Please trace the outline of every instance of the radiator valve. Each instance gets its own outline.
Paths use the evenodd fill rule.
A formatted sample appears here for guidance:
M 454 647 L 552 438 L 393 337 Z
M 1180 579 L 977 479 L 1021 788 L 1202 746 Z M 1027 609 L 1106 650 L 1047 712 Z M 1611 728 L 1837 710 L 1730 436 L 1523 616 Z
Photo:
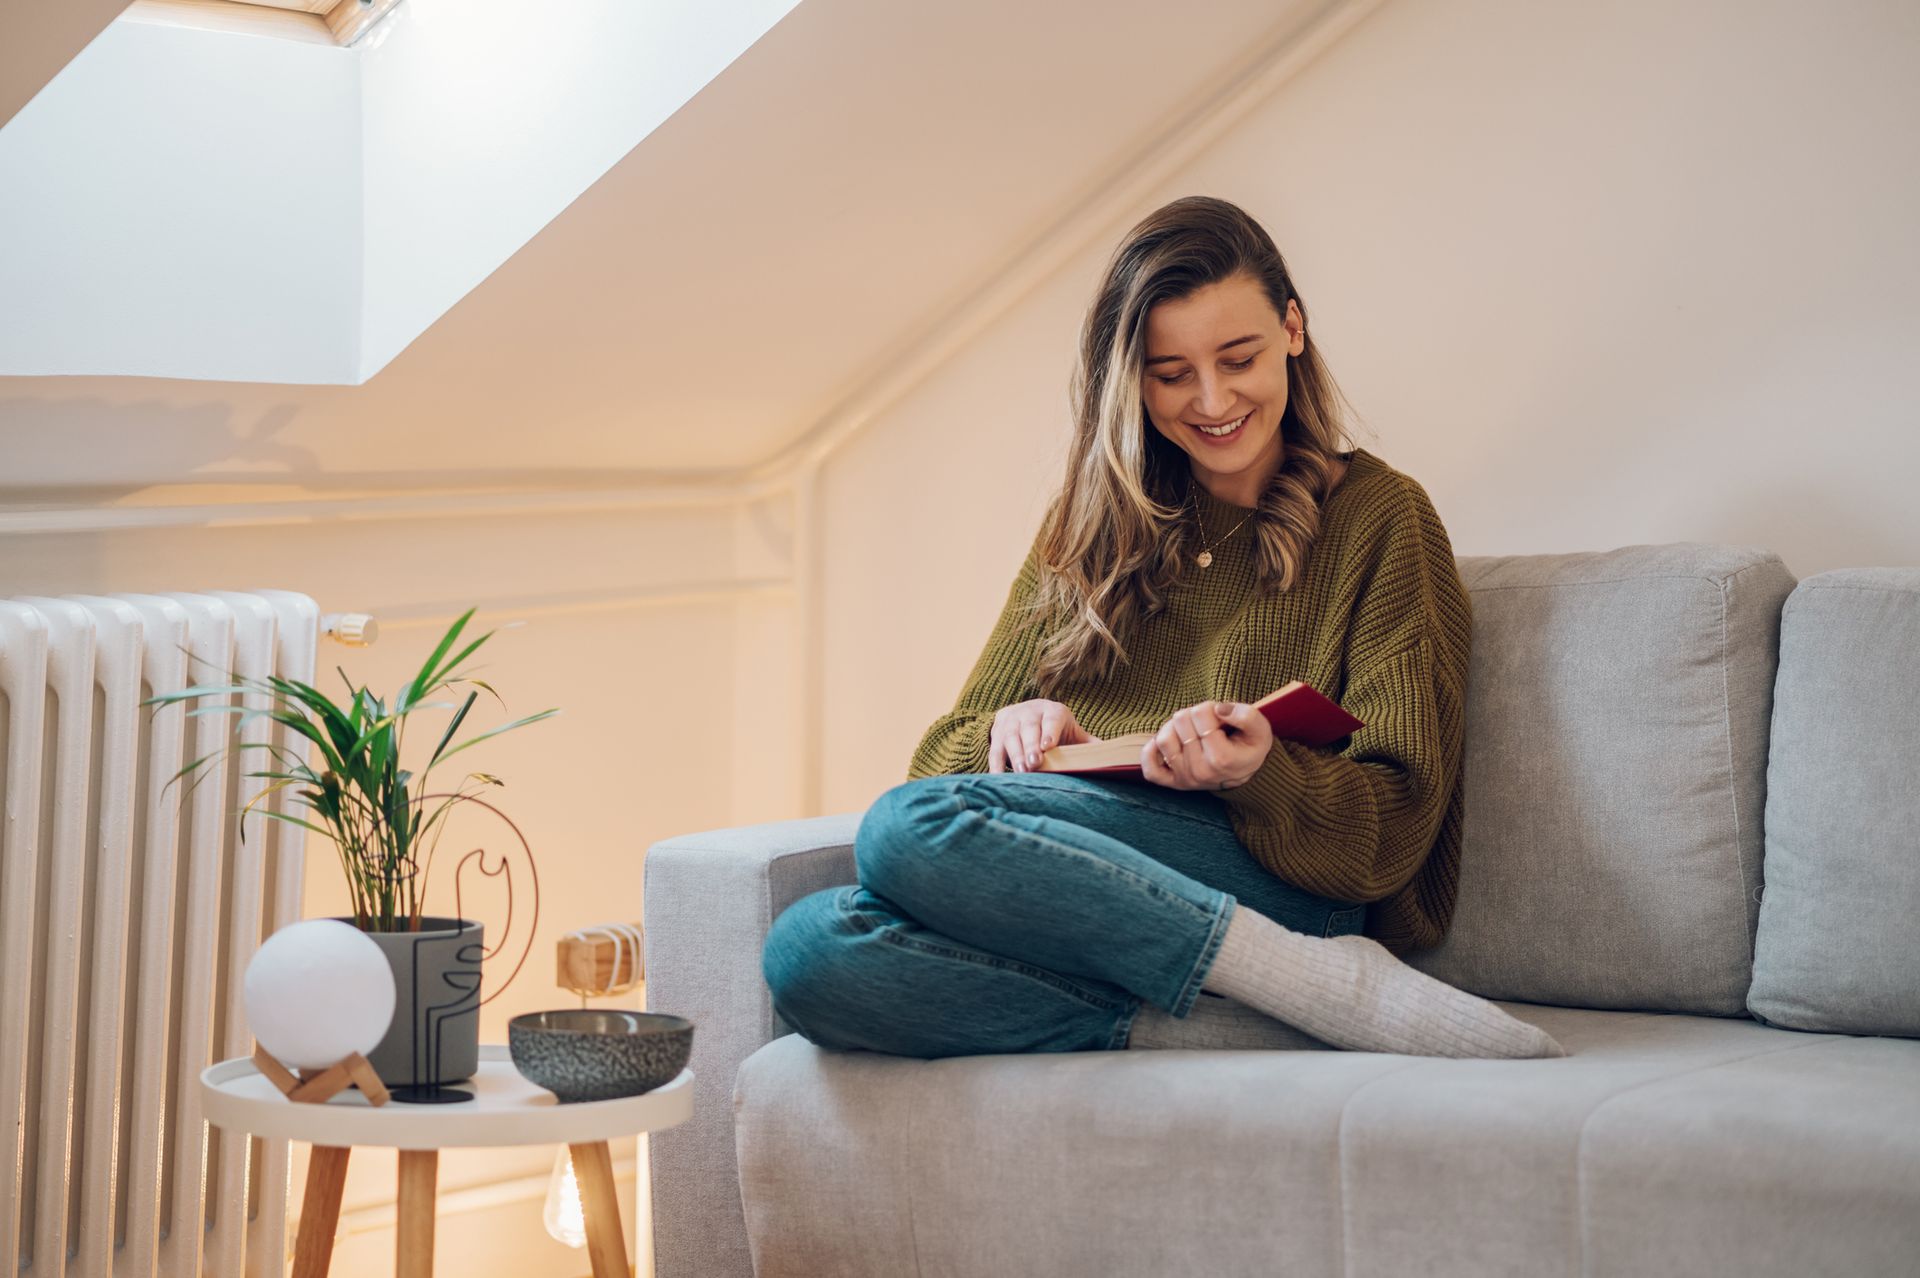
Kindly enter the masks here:
M 321 622 L 321 633 L 349 646 L 369 646 L 377 640 L 378 630 L 377 620 L 372 615 L 356 613 L 336 613 L 324 615 Z

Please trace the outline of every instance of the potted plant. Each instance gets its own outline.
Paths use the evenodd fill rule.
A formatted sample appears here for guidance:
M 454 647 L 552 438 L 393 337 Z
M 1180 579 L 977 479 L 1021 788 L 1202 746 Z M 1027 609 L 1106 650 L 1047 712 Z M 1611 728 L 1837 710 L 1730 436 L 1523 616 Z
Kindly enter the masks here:
M 388 702 L 339 673 L 350 695 L 338 704 L 315 687 L 278 677 L 259 679 L 228 674 L 228 684 L 195 686 L 149 698 L 142 705 L 159 705 L 208 697 L 223 699 L 188 712 L 240 714 L 236 730 L 262 714 L 294 731 L 318 748 L 319 771 L 299 753 L 268 742 L 243 743 L 189 762 L 168 785 L 235 749 L 265 749 L 278 766 L 242 774 L 269 782 L 240 811 L 243 842 L 248 811 L 289 786 L 318 822 L 264 809 L 261 816 L 293 823 L 332 842 L 345 872 L 353 911 L 349 919 L 381 946 L 394 970 L 397 997 L 393 1023 L 368 1060 L 397 1099 L 464 1099 L 465 1092 L 444 1093 L 443 1084 L 469 1079 L 477 1069 L 480 961 L 485 949 L 479 922 L 425 913 L 425 890 L 434 850 L 448 812 L 486 787 L 505 784 L 492 774 L 469 771 L 451 793 L 431 793 L 427 777 L 435 766 L 482 741 L 558 713 L 554 707 L 454 742 L 481 689 L 506 705 L 491 685 L 457 668 L 496 632 L 490 630 L 448 657 L 475 610 L 470 608 L 451 625 L 415 676 Z M 405 729 L 411 717 L 433 709 L 454 711 L 418 774 L 401 766 Z M 458 704 L 428 698 L 469 684 L 473 687 Z M 224 698 L 250 695 L 255 704 L 229 704 Z

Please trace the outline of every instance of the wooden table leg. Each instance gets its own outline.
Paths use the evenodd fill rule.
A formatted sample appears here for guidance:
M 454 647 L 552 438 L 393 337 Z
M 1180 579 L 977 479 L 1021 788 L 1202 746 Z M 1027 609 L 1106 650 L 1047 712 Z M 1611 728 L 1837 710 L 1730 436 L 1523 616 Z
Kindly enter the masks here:
M 345 1176 L 351 1148 L 315 1145 L 311 1148 L 291 1278 L 327 1278 L 342 1200 Z
M 629 1278 L 629 1269 L 609 1146 L 606 1141 L 569 1145 L 575 1176 L 581 1195 L 582 1208 L 594 1278 Z
M 434 1234 L 438 1150 L 401 1150 L 398 1155 L 397 1231 L 396 1240 L 396 1278 L 431 1278 L 433 1266 Z

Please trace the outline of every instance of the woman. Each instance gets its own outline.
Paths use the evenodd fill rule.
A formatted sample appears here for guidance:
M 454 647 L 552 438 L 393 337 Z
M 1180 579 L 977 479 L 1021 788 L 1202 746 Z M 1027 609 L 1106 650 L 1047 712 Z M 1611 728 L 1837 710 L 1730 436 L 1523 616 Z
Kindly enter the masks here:
M 816 1044 L 919 1056 L 1128 1048 L 1136 1028 L 1187 1018 L 1203 992 L 1221 995 L 1336 1046 L 1442 1056 L 1563 1056 L 1546 1033 L 1402 963 L 1397 954 L 1439 943 L 1453 911 L 1463 810 L 1462 717 L 1471 613 L 1444 528 L 1421 486 L 1364 449 L 1344 450 L 1333 382 L 1307 337 L 1305 308 L 1269 235 L 1234 204 L 1199 196 L 1169 203 L 1133 228 L 1110 261 L 1083 328 L 1068 471 L 954 710 L 933 723 L 913 755 L 908 780 L 877 798 L 855 835 L 859 885 L 825 889 L 798 900 L 775 920 L 761 958 L 777 1011 Z M 1338 754 L 1277 740 L 1251 702 L 1296 677 L 1327 693 L 1366 724 Z M 1145 729 L 1144 782 L 1036 772 L 1045 749 Z

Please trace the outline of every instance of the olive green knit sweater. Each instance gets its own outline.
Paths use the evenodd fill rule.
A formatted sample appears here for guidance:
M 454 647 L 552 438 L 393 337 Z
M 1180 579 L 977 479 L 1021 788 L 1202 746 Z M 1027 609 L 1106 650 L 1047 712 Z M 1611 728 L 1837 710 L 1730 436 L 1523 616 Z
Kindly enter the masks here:
M 1320 749 L 1277 740 L 1260 769 L 1243 784 L 1220 793 L 1239 840 L 1266 869 L 1300 888 L 1341 901 L 1370 903 L 1364 931 L 1397 954 L 1438 944 L 1450 921 L 1456 896 L 1464 811 L 1463 720 L 1472 614 L 1447 533 L 1421 484 L 1360 448 L 1328 499 L 1303 578 L 1290 590 L 1260 598 L 1253 591 L 1251 520 L 1213 547 L 1213 563 L 1174 586 L 1167 607 L 1142 625 L 1127 645 L 1129 661 L 1104 683 L 1072 682 L 1054 694 L 1094 738 L 1158 729 L 1176 710 L 1209 700 L 1253 701 L 1299 677 L 1366 723 L 1360 731 Z M 1036 587 L 1038 538 L 1010 590 L 1007 602 L 952 711 L 934 722 L 914 752 L 907 778 L 986 771 L 989 735 L 996 710 L 1040 695 L 1029 681 L 1044 630 L 1019 630 L 1020 609 Z M 1207 537 L 1217 537 L 1249 513 L 1194 487 Z

